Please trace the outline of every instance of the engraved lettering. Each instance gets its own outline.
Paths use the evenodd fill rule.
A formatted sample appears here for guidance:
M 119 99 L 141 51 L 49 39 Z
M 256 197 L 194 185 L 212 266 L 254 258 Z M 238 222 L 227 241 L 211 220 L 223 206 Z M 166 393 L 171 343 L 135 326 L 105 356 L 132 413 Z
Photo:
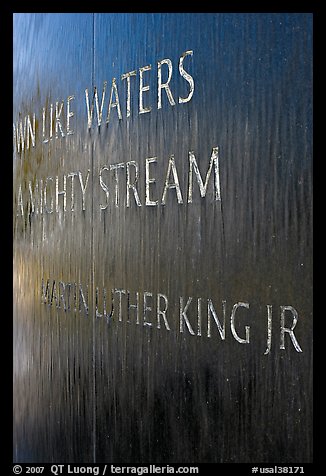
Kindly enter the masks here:
M 112 288 L 111 293 L 111 310 L 109 314 L 108 315 L 105 308 L 105 311 L 106 319 L 108 324 L 109 324 L 113 317 L 114 313 L 114 291 Z M 106 292 L 105 295 L 106 297 Z
M 137 75 L 137 71 L 135 70 L 121 75 L 121 80 L 127 79 L 127 102 L 126 107 L 127 117 L 130 117 L 131 113 L 131 97 L 130 84 L 130 80 L 131 76 L 135 76 Z
M 136 184 L 138 181 L 139 176 L 138 171 L 138 166 L 137 162 L 133 161 L 130 161 L 126 163 L 127 182 L 126 199 L 126 206 L 130 208 L 130 188 L 133 192 L 134 196 L 137 206 L 140 207 L 141 205 L 140 199 L 138 193 L 136 186 Z M 133 166 L 135 170 L 135 174 L 133 182 L 131 182 L 130 177 L 130 168 L 131 164 Z
M 139 324 L 139 294 L 138 292 L 134 293 L 136 294 L 136 304 L 131 304 L 130 301 L 130 293 L 131 292 L 127 291 L 127 322 L 130 322 L 130 313 L 131 309 L 135 309 L 136 311 L 136 324 Z
M 297 323 L 298 319 L 298 314 L 296 310 L 296 309 L 291 306 L 280 306 L 281 312 L 281 319 L 280 342 L 280 349 L 284 350 L 285 348 L 285 333 L 289 334 L 293 345 L 297 352 L 302 352 L 302 350 L 295 336 L 293 331 Z M 289 328 L 285 327 L 285 315 L 286 311 L 288 311 L 292 313 L 293 319 L 292 323 L 291 328 Z
M 266 355 L 270 352 L 271 348 L 272 334 L 272 305 L 267 305 L 267 347 L 265 352 L 264 355 Z
M 115 186 L 115 206 L 118 207 L 119 207 L 119 184 L 118 169 L 120 169 L 124 168 L 125 164 L 123 163 L 119 163 L 117 164 L 111 164 L 110 166 L 110 170 L 114 170 Z
M 41 287 L 41 302 L 44 303 L 50 302 L 49 284 L 49 279 L 47 279 L 46 285 L 46 287 L 44 283 L 44 279 L 42 276 Z
M 119 120 L 123 119 L 122 118 L 121 110 L 120 105 L 118 91 L 116 83 L 116 78 L 112 78 L 112 83 L 110 97 L 106 122 L 108 124 L 110 120 L 111 109 L 113 108 L 117 108 L 117 112 Z M 113 93 L 115 96 L 115 101 L 113 101 Z
M 172 63 L 170 59 L 164 59 L 158 62 L 158 109 L 162 109 L 162 100 L 161 93 L 162 89 L 165 89 L 170 105 L 174 106 L 175 104 L 169 85 L 172 75 Z M 162 64 L 167 64 L 168 66 L 168 78 L 166 82 L 162 84 Z
M 21 183 L 19 186 L 17 200 L 17 210 L 21 209 L 20 210 L 21 215 L 24 216 L 24 210 L 23 201 L 22 190 Z M 17 213 L 17 217 L 19 214 L 20 213 Z
M 56 130 L 55 137 L 57 138 L 59 137 L 58 133 L 58 129 L 60 129 L 61 136 L 64 137 L 65 135 L 63 131 L 61 120 L 60 118 L 64 104 L 64 101 L 62 101 L 60 105 L 60 109 L 58 109 L 59 103 L 60 102 L 56 102 L 55 111 L 55 132 Z
M 59 306 L 58 306 L 60 309 L 60 302 L 64 303 L 63 304 L 63 308 L 65 312 L 67 310 L 66 306 L 65 295 L 65 283 L 61 281 L 59 281 Z
M 89 304 L 88 286 L 71 282 L 67 283 L 61 280 L 52 280 L 42 277 L 40 287 L 40 294 L 41 302 L 50 306 L 54 305 L 60 310 L 77 312 L 82 313 L 83 309 L 85 316 L 89 315 Z M 111 290 L 111 309 L 109 314 L 107 309 L 106 289 L 95 286 L 93 297 L 94 301 L 90 308 L 95 310 L 93 317 L 97 319 L 104 317 L 109 324 L 114 314 L 115 302 L 118 308 L 118 322 L 123 322 L 123 315 L 127 316 L 125 323 L 140 325 L 140 306 L 141 292 L 132 292 L 128 290 L 115 288 Z M 151 292 L 145 290 L 142 294 L 142 311 L 141 318 L 142 326 L 160 329 L 164 326 L 167 331 L 175 330 L 173 320 L 169 323 L 167 316 L 169 305 L 168 297 L 159 291 L 156 296 Z M 202 310 L 203 298 L 197 298 L 197 325 L 195 331 L 190 321 L 188 314 L 193 297 L 185 298 L 181 296 L 179 300 L 179 332 L 202 337 L 203 333 L 203 321 Z M 294 329 L 298 320 L 298 312 L 291 306 L 280 306 L 280 320 L 281 324 L 280 349 L 285 350 L 285 333 L 289 334 L 293 345 L 297 352 L 303 352 L 294 334 Z M 221 340 L 226 340 L 226 301 L 222 300 L 222 321 L 217 314 L 212 299 L 207 298 L 207 337 L 212 339 L 212 319 L 214 320 Z M 230 318 L 230 325 L 233 338 L 241 344 L 250 344 L 250 326 L 245 326 L 245 338 L 239 336 L 235 323 L 239 308 L 249 309 L 250 305 L 246 302 L 237 302 L 233 306 Z M 267 348 L 264 355 L 268 355 L 271 351 L 272 331 L 272 305 L 267 305 Z M 286 327 L 285 322 L 287 312 L 292 314 L 291 326 Z M 156 324 L 149 318 L 155 315 Z M 122 295 L 127 296 L 123 301 Z M 157 305 L 155 310 L 152 303 Z M 71 305 L 73 299 L 73 308 Z M 102 301 L 100 306 L 101 296 Z
M 187 313 L 189 306 L 192 301 L 192 297 L 189 297 L 187 302 L 185 306 L 184 305 L 184 301 L 183 297 L 179 297 L 179 304 L 180 314 L 179 312 L 180 318 L 180 333 L 184 332 L 184 321 L 187 327 L 187 328 L 191 335 L 195 335 L 195 333 L 191 326 L 186 313 Z
M 71 178 L 71 211 L 74 211 L 75 202 L 74 197 L 74 178 L 78 176 L 78 172 L 72 172 L 67 175 L 68 178 Z
M 70 123 L 71 119 L 74 115 L 74 111 L 73 113 L 70 109 L 70 102 L 74 100 L 76 96 L 72 95 L 67 97 L 67 106 L 66 127 L 67 135 L 70 135 L 74 133 L 74 132 L 71 128 Z
M 53 302 L 53 298 L 55 300 L 56 306 L 58 309 L 58 304 L 59 304 L 57 295 L 56 284 L 54 279 L 53 281 L 51 297 L 51 301 L 50 302 L 52 307 Z
M 53 136 L 53 105 L 51 102 L 50 107 L 50 140 L 52 140 Z
M 17 152 L 24 151 L 26 145 L 27 151 L 30 147 L 30 140 L 33 147 L 35 147 L 36 129 L 36 123 L 35 112 L 32 117 L 32 123 L 29 115 L 25 116 L 24 121 L 22 120 L 15 124 L 13 124 L 13 131 L 16 147 Z
M 210 298 L 207 301 L 208 306 L 208 310 L 207 331 L 207 337 L 211 337 L 211 315 L 212 315 L 217 326 L 220 335 L 222 340 L 225 340 L 225 332 L 226 310 L 226 301 L 222 301 L 223 323 L 223 325 L 221 325 L 212 302 Z
M 99 311 L 99 289 L 96 285 L 95 292 L 95 316 L 96 318 L 100 318 L 104 316 L 106 317 L 106 291 L 104 287 L 103 289 L 103 311 L 102 315 Z
M 162 197 L 162 202 L 161 200 L 162 205 L 165 205 L 166 201 L 166 193 L 168 189 L 172 189 L 174 188 L 176 190 L 177 198 L 178 203 L 182 204 L 183 202 L 182 196 L 180 188 L 178 176 L 175 164 L 175 160 L 173 155 L 170 156 L 167 172 L 166 175 L 165 184 Z M 171 172 L 172 170 L 173 178 L 173 182 L 171 183 L 170 184 L 169 179 Z
M 149 167 L 151 163 L 156 163 L 158 158 L 154 157 L 152 158 L 146 158 L 145 165 L 145 182 L 146 186 L 145 193 L 145 200 L 146 206 L 155 206 L 158 204 L 158 200 L 151 200 L 150 195 L 150 184 L 154 184 L 156 181 L 156 179 L 150 177 L 150 174 Z
M 193 176 L 193 170 L 195 171 L 195 175 L 198 183 L 201 197 L 205 197 L 207 191 L 209 179 L 214 166 L 214 187 L 215 191 L 214 196 L 215 200 L 221 200 L 220 186 L 219 169 L 218 147 L 213 147 L 212 154 L 210 160 L 209 167 L 206 176 L 204 184 L 199 170 L 195 156 L 193 151 L 189 151 L 189 166 L 188 189 L 188 203 L 192 203 Z
M 249 326 L 245 326 L 245 339 L 240 338 L 236 331 L 235 326 L 235 316 L 236 312 L 239 307 L 243 307 L 249 309 L 249 303 L 237 302 L 233 307 L 231 315 L 231 331 L 234 338 L 240 343 L 249 343 L 250 332 L 250 328 Z
M 71 283 L 66 283 L 67 297 L 67 311 L 70 311 L 71 310 L 70 305 L 70 297 L 71 287 Z
M 201 303 L 202 299 L 200 298 L 198 298 L 197 301 L 197 336 L 201 336 L 202 334 L 202 320 L 201 307 Z
M 74 311 L 76 314 L 77 310 L 77 283 L 74 283 Z
M 14 136 L 16 144 L 16 149 L 19 154 L 20 150 L 24 151 L 25 145 L 26 125 L 27 119 L 25 116 L 24 121 L 24 127 L 23 125 L 23 121 L 19 121 L 19 122 L 15 124 L 17 125 L 13 124 Z
M 160 329 L 161 327 L 161 318 L 162 316 L 163 320 L 165 326 L 167 330 L 171 330 L 166 317 L 166 313 L 168 308 L 168 300 L 166 295 L 159 293 L 158 292 L 157 299 L 157 328 Z M 164 302 L 164 309 L 161 309 L 161 300 L 165 301 Z
M 85 297 L 82 286 L 80 284 L 79 287 L 79 312 L 81 312 L 81 303 L 83 304 L 84 308 L 84 312 L 87 317 L 88 315 L 89 308 L 88 305 L 88 287 L 86 284 L 86 299 Z
M 192 50 L 188 50 L 182 54 L 179 60 L 179 70 L 180 74 L 189 84 L 190 88 L 188 96 L 185 98 L 183 98 L 179 96 L 179 103 L 185 103 L 190 101 L 194 93 L 194 80 L 192 76 L 187 72 L 185 70 L 183 66 L 183 64 L 185 57 L 190 55 L 190 56 L 194 55 Z
M 59 195 L 63 195 L 63 207 L 64 213 L 66 210 L 66 177 L 67 176 L 63 175 L 63 190 L 59 191 L 59 179 L 57 175 L 56 178 L 56 186 L 55 191 L 56 191 L 55 195 L 56 201 L 56 211 L 58 214 L 59 210 Z
M 29 185 L 28 190 L 29 188 L 30 203 L 30 214 L 33 214 L 35 211 L 35 204 L 34 195 L 33 193 L 31 181 L 29 181 Z
M 103 166 L 102 166 L 99 173 L 99 177 L 100 185 L 102 189 L 105 193 L 106 197 L 106 202 L 103 206 L 103 204 L 100 204 L 100 208 L 101 210 L 105 210 L 108 207 L 109 203 L 109 188 L 105 182 L 103 181 L 102 174 L 104 170 L 109 171 L 109 168 L 105 165 Z
M 139 114 L 146 113 L 151 111 L 151 107 L 144 107 L 143 104 L 143 92 L 149 91 L 150 87 L 149 85 L 144 86 L 143 83 L 143 73 L 146 71 L 150 71 L 151 69 L 151 65 L 150 65 L 139 68 L 140 79 L 139 86 Z
M 93 120 L 94 104 L 94 99 L 95 101 L 97 117 L 97 123 L 98 127 L 101 125 L 104 102 L 105 97 L 106 93 L 107 81 L 104 81 L 103 86 L 101 102 L 101 106 L 99 108 L 99 105 L 98 92 L 96 87 L 94 87 L 94 92 L 92 101 L 91 106 L 89 104 L 89 100 L 88 89 L 85 90 L 85 95 L 87 110 L 88 125 L 88 129 L 91 129 Z
M 152 323 L 147 321 L 146 316 L 146 315 L 148 311 L 152 311 L 152 309 L 151 307 L 147 305 L 147 300 L 148 298 L 152 298 L 152 293 L 148 292 L 145 291 L 143 295 L 143 325 L 146 326 L 152 326 Z
M 47 203 L 47 189 L 48 183 L 50 180 L 53 184 L 53 178 L 51 177 L 47 177 L 45 181 L 44 190 L 43 188 L 44 199 L 43 197 L 44 208 L 47 214 L 48 213 L 53 213 L 54 209 L 53 198 L 51 198 L 51 204 L 50 209 L 48 208 Z
M 118 319 L 121 323 L 122 319 L 122 294 L 126 294 L 126 290 L 122 289 L 116 289 L 115 288 L 114 293 L 119 295 L 119 308 Z
M 90 171 L 88 168 L 86 179 L 84 184 L 81 172 L 78 172 L 79 179 L 82 193 L 82 210 L 85 210 L 85 194 L 88 183 L 90 172 Z

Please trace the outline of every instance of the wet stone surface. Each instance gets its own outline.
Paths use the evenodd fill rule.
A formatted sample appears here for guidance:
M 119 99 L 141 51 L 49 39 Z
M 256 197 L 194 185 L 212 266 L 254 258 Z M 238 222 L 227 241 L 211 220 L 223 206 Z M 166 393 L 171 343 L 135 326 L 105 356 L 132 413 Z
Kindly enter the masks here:
M 303 463 L 312 461 L 312 15 L 304 14 L 14 14 L 14 122 L 13 126 L 14 308 L 14 462 L 204 463 L 252 462 Z

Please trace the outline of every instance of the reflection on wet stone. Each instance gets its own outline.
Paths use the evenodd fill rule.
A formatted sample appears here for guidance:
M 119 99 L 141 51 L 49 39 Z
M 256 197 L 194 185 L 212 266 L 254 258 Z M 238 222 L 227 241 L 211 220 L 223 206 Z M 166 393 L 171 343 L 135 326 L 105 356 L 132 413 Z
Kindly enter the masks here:
M 99 462 L 147 464 L 256 462 L 293 464 L 312 462 L 312 83 L 312 14 L 194 14 L 24 14 L 14 14 L 14 110 L 13 139 L 14 161 L 14 462 L 90 463 Z

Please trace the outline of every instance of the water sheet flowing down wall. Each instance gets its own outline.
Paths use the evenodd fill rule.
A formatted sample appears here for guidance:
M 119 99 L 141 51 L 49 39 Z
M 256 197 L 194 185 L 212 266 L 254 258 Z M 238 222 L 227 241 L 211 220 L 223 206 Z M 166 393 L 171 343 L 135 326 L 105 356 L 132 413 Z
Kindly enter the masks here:
M 312 13 L 193 13 L 29 14 L 14 14 L 13 209 L 14 223 L 14 462 L 101 462 L 146 464 L 275 462 L 288 464 L 312 462 Z

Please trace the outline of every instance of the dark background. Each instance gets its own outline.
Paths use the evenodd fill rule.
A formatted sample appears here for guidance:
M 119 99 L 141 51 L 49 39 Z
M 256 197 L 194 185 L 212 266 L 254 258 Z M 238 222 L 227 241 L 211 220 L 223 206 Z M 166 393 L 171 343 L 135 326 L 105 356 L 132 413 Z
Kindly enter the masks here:
M 121 462 L 125 463 L 260 462 L 304 463 L 312 461 L 312 14 L 148 14 L 22 14 L 14 16 L 14 59 L 13 64 L 14 122 L 33 112 L 40 118 L 43 105 L 74 95 L 74 135 L 43 144 L 38 139 L 36 147 L 14 156 L 14 462 Z M 41 277 L 89 285 L 90 298 L 94 297 L 95 287 L 167 294 L 169 301 L 169 319 L 173 332 L 119 322 L 116 315 L 108 326 L 104 319 L 95 319 L 93 304 L 88 317 L 41 304 Z M 165 207 L 126 207 L 122 197 L 121 207 L 100 211 L 98 204 L 104 197 L 96 181 L 101 165 L 137 160 L 143 173 L 145 158 L 158 156 L 157 181 L 163 182 L 169 155 L 174 153 L 185 204 L 177 204 L 174 191 L 169 191 Z M 63 213 L 16 215 L 18 184 L 28 194 L 28 182 L 80 170 L 84 174 L 90 169 L 86 211 L 80 209 L 80 197 L 76 191 L 76 211 Z M 212 299 L 218 316 L 222 317 L 222 300 L 226 301 L 226 339 L 222 342 L 213 322 L 212 338 L 178 333 L 179 296 L 195 298 L 188 317 L 196 328 L 196 298 Z M 219 146 L 222 202 L 214 202 L 212 187 L 203 199 L 195 192 L 193 204 L 186 204 L 188 151 L 193 150 L 204 174 L 213 146 Z M 123 117 L 119 122 L 113 110 L 110 125 L 88 131 L 84 91 L 96 84 L 101 95 L 103 80 L 108 80 L 105 115 L 112 76 L 117 78 Z M 163 91 L 163 108 L 157 111 L 156 84 L 156 62 L 170 57 L 174 68 L 170 85 L 176 102 L 178 95 L 188 95 L 187 83 L 176 73 L 180 54 L 191 49 L 195 54 L 185 59 L 185 69 L 194 77 L 195 89 L 191 102 L 170 106 Z M 152 64 L 146 101 L 153 107 L 151 113 L 138 115 L 135 88 L 130 119 L 125 116 L 125 84 L 119 80 L 121 74 Z M 292 305 L 300 316 L 294 332 L 303 351 L 297 354 L 287 334 L 285 351 L 279 349 L 280 306 Z M 238 330 L 244 338 L 244 325 L 250 325 L 251 339 L 248 345 L 234 341 L 229 324 L 233 304 L 240 301 L 250 303 L 250 310 L 239 311 Z M 266 304 L 273 305 L 273 338 L 271 354 L 266 355 Z M 139 187 L 143 204 L 143 182 Z

